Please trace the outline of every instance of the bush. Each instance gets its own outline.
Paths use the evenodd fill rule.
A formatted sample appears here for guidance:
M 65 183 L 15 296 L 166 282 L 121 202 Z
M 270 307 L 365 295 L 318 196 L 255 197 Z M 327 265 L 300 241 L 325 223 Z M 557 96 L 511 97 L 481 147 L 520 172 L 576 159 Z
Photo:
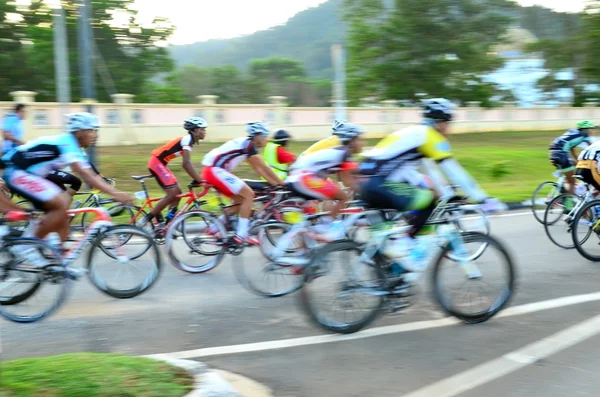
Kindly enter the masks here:
M 503 160 L 501 161 L 497 161 L 492 163 L 488 165 L 487 170 L 488 175 L 493 179 L 499 179 L 511 173 L 511 167 L 510 169 L 511 162 L 507 160 Z

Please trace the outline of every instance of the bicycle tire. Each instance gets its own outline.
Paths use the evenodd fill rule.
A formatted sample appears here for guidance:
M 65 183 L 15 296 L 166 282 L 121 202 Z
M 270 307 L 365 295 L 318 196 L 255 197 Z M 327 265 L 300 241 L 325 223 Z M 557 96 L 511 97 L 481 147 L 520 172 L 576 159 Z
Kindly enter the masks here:
M 210 212 L 201 210 L 188 211 L 172 220 L 170 223 L 165 237 L 167 253 L 171 263 L 176 269 L 183 271 L 187 273 L 195 274 L 208 272 L 218 266 L 222 261 L 226 253 L 226 248 L 224 244 L 224 239 L 228 238 L 227 232 L 223 224 L 214 216 Z M 190 245 L 190 240 L 186 238 L 185 227 L 182 223 L 187 219 L 193 216 L 199 216 L 217 225 L 218 230 L 217 235 L 223 237 L 216 237 L 221 248 L 212 255 L 208 255 L 194 246 Z M 192 266 L 185 262 L 179 258 L 173 245 L 175 238 L 175 232 L 181 233 L 183 241 L 193 252 L 205 256 L 216 256 L 216 258 L 204 266 Z M 176 229 L 181 225 L 181 231 Z
M 586 211 L 596 206 L 600 206 L 600 200 L 596 199 L 588 202 L 583 205 L 580 209 L 574 216 L 572 226 L 573 224 L 572 230 L 571 230 L 575 247 L 579 254 L 585 258 L 591 261 L 596 262 L 600 262 L 600 256 L 596 256 L 592 255 L 585 251 L 581 245 L 582 243 L 575 237 L 577 234 L 577 230 L 579 226 L 581 217 Z M 593 221 L 597 221 L 597 216 L 595 216 Z M 595 233 L 593 230 L 590 232 Z
M 571 249 L 575 248 L 575 242 L 571 241 L 572 244 L 561 244 L 554 238 L 550 232 L 549 227 L 561 221 L 562 215 L 555 221 L 549 224 L 548 215 L 550 210 L 559 202 L 567 197 L 571 197 L 576 200 L 579 198 L 576 195 L 571 193 L 564 193 L 557 196 L 550 201 L 547 206 L 544 215 L 544 219 L 543 223 L 545 232 L 550 241 L 557 246 L 564 249 Z
M 504 259 L 509 276 L 507 291 L 502 297 L 499 303 L 494 302 L 487 310 L 472 314 L 465 314 L 453 309 L 439 288 L 440 272 L 440 268 L 443 258 L 447 258 L 446 253 L 451 250 L 451 245 L 449 242 L 443 247 L 436 260 L 433 266 L 433 270 L 431 274 L 431 279 L 433 296 L 444 312 L 466 323 L 472 324 L 485 322 L 493 317 L 504 308 L 506 307 L 513 297 L 516 286 L 516 271 L 512 257 L 502 243 L 495 238 L 479 232 L 468 232 L 460 234 L 464 241 L 469 242 L 480 240 L 486 241 L 489 247 L 494 247 L 498 249 Z
M 539 184 L 534 191 L 532 195 L 531 204 L 531 209 L 533 213 L 534 217 L 538 222 L 542 224 L 544 223 L 543 218 L 543 214 L 540 219 L 539 215 L 536 212 L 536 208 L 535 204 L 537 200 L 537 196 L 541 190 L 544 186 L 549 185 L 553 186 L 554 190 L 558 188 L 558 184 L 555 182 L 550 181 L 546 181 Z M 561 194 L 563 192 L 558 192 L 558 194 L 553 197 L 552 198 L 552 199 Z M 543 211 L 544 211 L 545 214 L 545 208 Z M 546 205 L 547 209 L 548 205 Z
M 109 296 L 119 299 L 127 299 L 135 297 L 149 290 L 157 281 L 162 271 L 162 258 L 158 246 L 151 235 L 148 234 L 144 229 L 131 225 L 113 225 L 101 231 L 94 240 L 88 254 L 86 266 L 89 271 L 88 276 L 92 284 L 99 290 Z M 152 250 L 155 257 L 155 267 L 148 278 L 137 287 L 128 289 L 116 289 L 109 287 L 107 283 L 100 277 L 96 276 L 95 267 L 92 263 L 95 253 L 99 249 L 115 260 L 116 256 L 108 252 L 106 248 L 101 241 L 110 234 L 119 232 L 135 235 L 139 238 L 144 239 L 148 242 L 148 247 L 144 252 L 148 252 L 148 250 Z M 137 256 L 129 259 L 137 259 L 140 255 Z
M 254 261 L 250 263 L 250 261 L 239 260 L 234 262 L 234 271 L 238 280 L 242 286 L 251 292 L 264 297 L 279 297 L 287 295 L 301 289 L 303 282 L 303 276 L 300 274 L 289 276 L 297 278 L 297 282 L 293 283 L 291 287 L 281 290 L 274 291 L 266 288 L 263 288 L 249 278 L 245 270 L 248 265 L 255 265 Z M 260 231 L 256 230 L 260 228 L 279 227 L 283 229 L 287 228 L 287 231 L 293 227 L 289 224 L 284 222 L 271 222 L 263 223 L 254 227 L 257 233 L 260 237 Z M 278 264 L 269 257 L 268 253 L 264 252 L 261 241 L 259 248 L 270 264 L 285 269 L 292 269 L 293 267 L 289 265 Z M 271 242 L 271 239 L 265 231 L 266 238 Z
M 67 276 L 67 269 L 62 262 L 60 254 L 55 248 L 42 240 L 31 238 L 15 238 L 4 241 L 6 242 L 0 251 L 8 250 L 10 246 L 21 245 L 32 245 L 37 246 L 38 251 L 43 252 L 44 257 L 48 259 L 48 255 L 52 255 L 54 260 L 52 264 L 44 268 L 40 275 L 44 274 L 45 277 L 52 277 L 61 284 L 61 288 L 60 293 L 49 308 L 33 315 L 22 316 L 13 314 L 7 311 L 7 309 L 25 301 L 35 294 L 45 280 L 41 280 L 34 284 L 34 287 L 29 289 L 26 293 L 19 295 L 18 299 L 9 304 L 6 303 L 0 304 L 0 316 L 11 322 L 20 323 L 31 323 L 36 322 L 48 317 L 62 307 L 68 297 L 71 287 L 72 280 Z
M 369 313 L 359 320 L 351 323 L 334 323 L 322 320 L 323 318 L 314 307 L 311 301 L 312 299 L 308 288 L 312 282 L 316 279 L 316 260 L 323 258 L 325 254 L 337 250 L 341 251 L 354 250 L 361 253 L 362 246 L 351 240 L 339 240 L 324 245 L 315 251 L 312 256 L 310 264 L 304 269 L 304 280 L 299 295 L 300 304 L 304 312 L 312 323 L 327 331 L 345 334 L 349 334 L 357 332 L 371 324 L 377 318 L 384 303 L 384 298 L 378 295 L 379 303 Z M 377 275 L 380 282 L 385 283 L 377 265 Z

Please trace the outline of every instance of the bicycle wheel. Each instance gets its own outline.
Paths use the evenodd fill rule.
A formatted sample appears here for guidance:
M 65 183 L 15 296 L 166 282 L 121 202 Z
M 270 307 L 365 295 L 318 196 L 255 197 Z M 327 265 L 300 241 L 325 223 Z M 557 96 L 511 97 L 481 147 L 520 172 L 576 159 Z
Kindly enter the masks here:
M 94 216 L 90 213 L 82 213 L 81 216 L 81 220 L 80 224 L 81 230 L 86 230 L 89 225 L 94 221 Z M 119 202 L 111 198 L 101 198 L 94 202 L 90 207 L 103 207 L 108 204 L 114 204 Z M 105 208 L 109 213 L 115 224 L 121 224 L 127 222 L 120 222 L 117 218 L 121 217 L 121 213 L 117 213 L 116 211 L 111 212 L 110 210 L 116 206 L 109 208 Z M 131 218 L 133 218 L 134 213 L 132 213 Z
M 261 296 L 270 297 L 280 297 L 296 291 L 302 286 L 303 276 L 294 265 L 280 263 L 273 259 L 271 252 L 275 245 L 279 239 L 274 240 L 276 235 L 280 237 L 291 229 L 292 225 L 282 222 L 268 222 L 256 226 L 249 232 L 257 236 L 261 243 L 259 247 L 263 255 L 267 259 L 267 263 L 256 263 L 253 261 L 239 260 L 234 262 L 234 271 L 239 282 L 248 290 Z M 285 254 L 293 255 L 301 260 L 303 259 L 302 253 L 297 252 L 297 250 L 287 249 Z M 274 280 L 278 286 L 271 286 L 269 281 Z M 282 281 L 281 286 L 276 281 Z M 267 246 L 273 244 L 272 248 Z M 305 255 L 306 250 L 302 250 Z
M 5 245 L 0 250 L 0 254 L 4 256 L 0 270 L 1 277 L 0 288 L 0 316 L 10 321 L 20 323 L 30 323 L 42 320 L 57 311 L 65 302 L 71 288 L 71 278 L 68 273 L 68 269 L 63 265 L 59 253 L 53 247 L 41 240 L 30 238 L 18 238 L 5 241 Z M 22 252 L 33 248 L 40 255 L 40 260 L 45 262 L 41 267 L 37 260 L 33 266 L 23 258 Z M 49 289 L 56 289 L 54 298 L 40 297 Z M 11 293 L 10 288 L 16 285 L 27 285 L 18 292 Z M 14 313 L 24 308 L 27 314 Z M 41 308 L 34 301 L 39 298 Z M 24 307 L 19 305 L 25 303 Z
M 571 231 L 573 217 L 578 209 L 580 200 L 575 194 L 565 193 L 556 197 L 549 202 L 544 215 L 543 221 L 545 232 L 552 243 L 564 249 L 572 249 L 576 247 L 573 241 Z
M 166 247 L 170 260 L 174 267 L 188 273 L 203 273 L 211 270 L 220 264 L 226 253 L 225 240 L 229 237 L 224 225 L 215 217 L 209 212 L 201 210 L 193 210 L 185 213 L 175 218 L 170 224 L 167 230 L 166 237 Z M 195 265 L 196 259 L 206 256 L 213 257 L 208 263 Z M 183 256 L 185 252 L 196 256 L 190 257 Z M 175 234 L 181 234 L 182 238 L 175 238 Z M 214 229 L 214 233 L 208 233 L 209 229 Z
M 131 225 L 115 225 L 105 229 L 96 237 L 88 254 L 87 263 L 88 275 L 93 285 L 105 294 L 118 299 L 127 299 L 140 295 L 152 287 L 159 277 L 162 270 L 162 261 L 158 246 L 151 236 L 142 229 Z M 136 261 L 142 256 L 137 253 L 132 255 L 133 245 L 140 245 L 144 246 L 143 253 L 150 253 L 150 258 L 138 261 L 133 267 L 138 271 L 143 268 L 148 269 L 148 273 L 141 281 L 132 286 L 115 287 L 107 282 L 108 277 L 100 274 L 99 265 L 94 260 L 100 252 L 107 254 L 102 259 L 102 267 L 106 265 L 106 257 L 117 260 L 116 271 L 110 271 L 117 283 L 124 280 L 123 273 L 125 266 L 131 262 Z M 126 240 L 128 244 L 123 244 L 123 235 L 127 235 Z
M 470 313 L 466 313 L 461 306 L 453 304 L 451 297 L 444 292 L 442 282 L 449 281 L 453 278 L 441 274 L 443 261 L 450 258 L 447 252 L 454 249 L 451 243 L 445 245 L 436 260 L 433 268 L 431 282 L 432 282 L 434 298 L 445 312 L 467 323 L 479 323 L 487 321 L 494 316 L 508 304 L 514 293 L 515 288 L 516 271 L 511 256 L 501 243 L 493 237 L 477 232 L 467 232 L 460 235 L 464 245 L 471 243 L 480 244 L 484 242 L 488 244 L 487 254 L 493 251 L 497 251 L 501 265 L 501 271 L 505 273 L 505 280 L 498 289 L 499 293 L 496 299 L 489 300 L 489 304 Z M 461 269 L 457 282 L 462 288 L 470 281 L 480 281 L 476 288 L 480 290 L 484 283 L 482 274 L 477 277 L 467 277 L 465 283 L 465 270 L 473 270 L 474 266 L 470 263 L 464 267 L 460 265 L 452 267 Z M 477 259 L 479 263 L 475 267 L 489 269 L 488 265 L 498 261 Z M 471 290 L 468 294 L 478 293 Z
M 571 230 L 576 249 L 586 259 L 596 262 L 600 261 L 600 227 L 598 226 L 600 222 L 600 200 L 593 200 L 584 204 L 574 216 Z M 589 238 L 580 238 L 581 228 Z M 584 248 L 584 244 L 589 241 L 591 243 Z
M 559 188 L 557 183 L 548 181 L 540 184 L 535 190 L 532 196 L 531 207 L 533 214 L 535 218 L 538 222 L 543 224 L 544 213 L 550 201 L 554 198 L 561 193 L 558 188 Z
M 311 322 L 328 331 L 346 334 L 357 332 L 372 323 L 377 317 L 384 302 L 381 286 L 385 283 L 385 278 L 381 273 L 378 266 L 373 267 L 360 263 L 361 246 L 352 240 L 339 240 L 327 244 L 315 251 L 311 258 L 311 262 L 304 270 L 305 278 L 299 295 L 301 306 Z M 340 301 L 342 306 L 343 318 L 338 320 L 329 316 L 324 309 L 319 308 L 317 304 L 318 294 L 317 280 L 325 280 L 332 281 L 334 276 L 333 271 L 334 267 L 343 269 L 339 278 L 333 285 L 339 288 L 339 292 L 335 295 L 333 304 Z M 348 320 L 347 309 L 354 300 L 353 292 L 370 298 L 370 303 L 366 306 L 358 304 L 361 313 L 356 320 Z M 357 264 L 353 265 L 349 258 L 345 255 L 340 258 L 329 259 L 328 255 L 335 254 L 356 254 Z M 361 274 L 364 278 L 358 279 Z

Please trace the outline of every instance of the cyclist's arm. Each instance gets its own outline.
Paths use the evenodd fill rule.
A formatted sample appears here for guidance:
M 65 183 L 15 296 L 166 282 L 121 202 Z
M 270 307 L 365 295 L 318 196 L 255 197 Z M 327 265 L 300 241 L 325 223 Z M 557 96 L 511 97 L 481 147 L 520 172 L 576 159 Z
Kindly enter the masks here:
M 455 193 L 453 189 L 449 185 L 448 187 L 448 182 L 438 168 L 433 160 L 426 158 L 422 159 L 422 166 L 424 173 L 430 177 L 434 182 L 434 190 L 436 190 L 440 197 L 452 197 Z
M 259 175 L 263 177 L 272 185 L 283 185 L 284 183 L 272 170 L 271 168 L 267 166 L 259 155 L 255 154 L 247 158 L 247 161 L 251 166 Z
M 120 194 L 121 192 L 112 187 L 110 184 L 106 183 L 102 177 L 94 174 L 91 170 L 91 168 L 85 167 L 79 161 L 74 163 L 70 164 L 71 169 L 75 172 L 89 185 L 93 188 L 101 191 L 112 196 Z
M 201 178 L 193 166 L 191 160 L 191 154 L 189 150 L 185 150 L 184 148 L 182 158 L 183 156 L 182 167 L 193 180 L 199 183 L 202 181 Z
M 19 211 L 23 211 L 23 207 L 20 207 L 15 204 L 10 198 L 2 194 L 0 194 L 0 212 Z

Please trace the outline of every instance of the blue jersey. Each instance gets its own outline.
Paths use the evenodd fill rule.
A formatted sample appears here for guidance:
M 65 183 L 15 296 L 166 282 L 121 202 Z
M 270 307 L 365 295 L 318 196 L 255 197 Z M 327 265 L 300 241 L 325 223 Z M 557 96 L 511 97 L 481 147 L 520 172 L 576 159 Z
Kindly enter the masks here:
M 2 157 L 2 161 L 6 163 L 6 168 L 15 168 L 23 170 L 29 173 L 44 177 L 53 171 L 61 170 L 67 166 L 78 162 L 84 168 L 90 168 L 88 161 L 82 154 L 82 150 L 73 134 L 68 133 L 60 135 L 40 138 L 29 142 L 10 151 Z
M 550 146 L 550 150 L 557 151 L 563 151 L 567 152 L 584 142 L 591 144 L 590 137 L 577 129 L 570 129 L 562 135 L 558 137 L 552 142 Z

